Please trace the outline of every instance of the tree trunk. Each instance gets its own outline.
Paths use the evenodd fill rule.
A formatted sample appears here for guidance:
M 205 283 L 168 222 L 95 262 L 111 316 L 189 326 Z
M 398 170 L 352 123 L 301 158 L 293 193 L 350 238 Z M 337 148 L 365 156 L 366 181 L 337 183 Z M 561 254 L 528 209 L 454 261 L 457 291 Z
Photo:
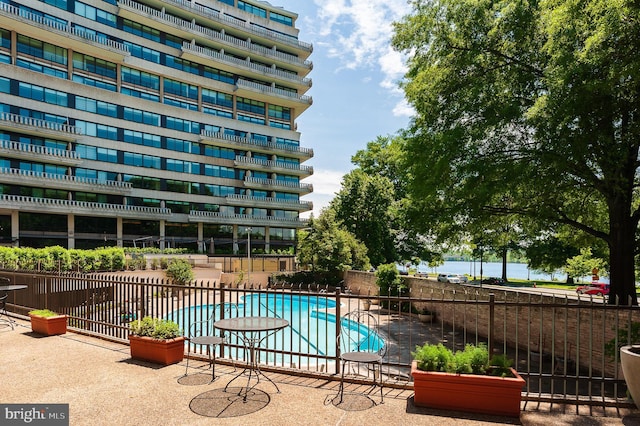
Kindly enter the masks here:
M 502 250 L 502 277 L 501 277 L 506 283 L 507 279 L 507 261 L 508 249 L 504 248 Z
M 610 238 L 609 242 L 610 258 L 610 283 L 609 304 L 634 305 L 638 305 L 635 283 L 634 261 L 635 241 L 637 223 L 628 213 L 632 210 L 619 205 L 611 204 L 609 209 L 610 229 Z

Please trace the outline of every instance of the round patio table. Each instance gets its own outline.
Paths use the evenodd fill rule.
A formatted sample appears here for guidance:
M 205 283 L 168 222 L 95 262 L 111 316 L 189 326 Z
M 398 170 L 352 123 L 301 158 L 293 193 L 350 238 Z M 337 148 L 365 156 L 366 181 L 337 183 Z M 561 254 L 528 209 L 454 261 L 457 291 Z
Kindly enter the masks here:
M 243 402 L 246 402 L 248 392 L 260 382 L 260 375 L 270 382 L 276 389 L 279 394 L 280 392 L 278 386 L 267 376 L 261 371 L 255 353 L 263 341 L 273 334 L 289 325 L 288 321 L 280 318 L 255 316 L 251 317 L 246 317 L 228 318 L 219 320 L 214 323 L 214 327 L 220 330 L 236 335 L 243 344 L 247 353 L 249 353 L 249 362 L 243 371 L 242 371 L 229 381 L 225 387 L 225 392 L 230 384 L 238 378 L 244 375 L 248 375 L 247 386 L 240 389 L 239 396 L 244 388 Z M 252 377 L 255 377 L 256 382 L 252 387 L 250 384 Z

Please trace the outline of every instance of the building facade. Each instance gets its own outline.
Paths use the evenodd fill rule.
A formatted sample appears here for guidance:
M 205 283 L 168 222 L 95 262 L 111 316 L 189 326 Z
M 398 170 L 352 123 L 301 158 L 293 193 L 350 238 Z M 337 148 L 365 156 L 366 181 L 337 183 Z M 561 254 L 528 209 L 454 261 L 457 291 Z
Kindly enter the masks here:
M 55 245 L 71 248 L 91 248 L 99 246 L 182 247 L 207 253 L 243 253 L 250 247 L 252 251 L 281 252 L 294 246 L 296 230 L 307 225 L 298 215 L 313 208 L 311 203 L 301 198 L 312 191 L 311 185 L 301 181 L 313 173 L 312 167 L 302 164 L 313 156 L 313 149 L 301 147 L 295 119 L 313 104 L 305 94 L 311 86 L 311 44 L 297 40 L 296 14 L 262 1 L 222 0 L 0 0 L 0 244 L 36 247 Z

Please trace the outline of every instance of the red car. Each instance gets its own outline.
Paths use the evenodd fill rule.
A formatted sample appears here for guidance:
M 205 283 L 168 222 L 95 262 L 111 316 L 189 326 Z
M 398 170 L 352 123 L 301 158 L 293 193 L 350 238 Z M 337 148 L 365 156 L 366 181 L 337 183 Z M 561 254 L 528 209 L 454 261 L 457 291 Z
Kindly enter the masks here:
M 610 287 L 609 284 L 595 282 L 597 283 L 592 283 L 588 285 L 580 286 L 575 290 L 579 294 L 595 295 L 600 296 L 605 296 L 609 294 Z

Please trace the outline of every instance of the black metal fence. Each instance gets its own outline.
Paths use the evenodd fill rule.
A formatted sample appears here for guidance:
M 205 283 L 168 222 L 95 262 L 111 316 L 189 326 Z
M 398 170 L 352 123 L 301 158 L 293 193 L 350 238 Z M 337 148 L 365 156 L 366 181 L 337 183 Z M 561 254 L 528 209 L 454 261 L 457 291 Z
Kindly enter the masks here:
M 208 318 L 213 307 L 230 303 L 237 304 L 240 316 L 277 316 L 289 320 L 290 326 L 266 339 L 259 351 L 260 363 L 268 367 L 320 375 L 339 373 L 339 347 L 336 337 L 339 332 L 340 318 L 353 309 L 368 309 L 378 318 L 378 333 L 386 345 L 383 372 L 384 385 L 402 387 L 411 385 L 410 367 L 414 348 L 426 342 L 443 344 L 453 349 L 463 348 L 467 344 L 486 343 L 492 353 L 503 353 L 513 360 L 514 366 L 527 381 L 522 398 L 537 401 L 574 402 L 609 405 L 629 404 L 619 362 L 618 348 L 628 342 L 637 343 L 640 320 L 640 308 L 608 305 L 600 298 L 558 297 L 500 291 L 477 291 L 469 287 L 432 289 L 410 292 L 409 296 L 397 297 L 358 295 L 356 289 L 340 288 L 229 288 L 204 281 L 182 286 L 163 280 L 143 278 L 125 274 L 51 275 L 4 271 L 0 273 L 14 284 L 25 284 L 27 289 L 10 292 L 6 309 L 16 316 L 26 316 L 29 310 L 45 308 L 69 315 L 69 328 L 103 337 L 126 342 L 130 320 L 151 316 L 176 320 L 187 331 L 191 323 Z M 220 358 L 247 361 L 243 346 L 231 339 L 221 350 Z

